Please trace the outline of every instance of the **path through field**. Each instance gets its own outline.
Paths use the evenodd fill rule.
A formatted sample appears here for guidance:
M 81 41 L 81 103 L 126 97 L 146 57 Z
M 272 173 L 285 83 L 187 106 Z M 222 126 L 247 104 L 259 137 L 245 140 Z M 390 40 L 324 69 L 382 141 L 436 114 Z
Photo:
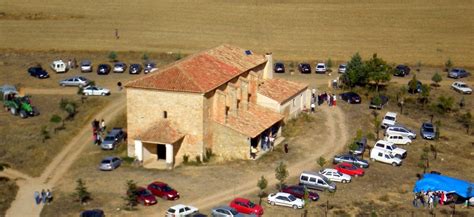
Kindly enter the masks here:
M 34 217 L 39 216 L 43 207 L 42 205 L 35 205 L 33 195 L 35 191 L 40 191 L 43 189 L 53 189 L 58 180 L 65 174 L 70 167 L 78 158 L 82 151 L 86 146 L 91 144 L 91 130 L 89 125 L 85 125 L 82 129 L 64 148 L 52 161 L 43 172 L 40 177 L 33 178 L 11 170 L 6 170 L 6 173 L 18 180 L 16 181 L 19 188 L 15 199 L 12 203 L 6 214 L 7 217 Z M 106 120 L 111 120 L 117 116 L 120 112 L 124 110 L 126 105 L 125 101 L 125 97 L 119 97 L 117 100 L 111 103 L 95 116 L 103 118 Z

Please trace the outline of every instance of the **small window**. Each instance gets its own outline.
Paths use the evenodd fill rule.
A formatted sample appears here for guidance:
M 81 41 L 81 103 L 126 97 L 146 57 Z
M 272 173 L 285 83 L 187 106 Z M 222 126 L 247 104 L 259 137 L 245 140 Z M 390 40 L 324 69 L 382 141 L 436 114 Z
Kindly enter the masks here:
M 325 184 L 320 178 L 318 181 L 318 184 L 320 184 L 324 185 Z
M 316 178 L 312 177 L 311 177 L 309 181 L 312 182 L 316 182 Z
M 308 181 L 308 177 L 307 176 L 303 176 L 302 175 L 301 180 L 306 181 Z
M 380 157 L 384 156 L 383 155 L 383 154 L 379 152 L 378 155 Z
M 164 111 L 163 114 L 164 119 L 167 119 L 167 111 Z

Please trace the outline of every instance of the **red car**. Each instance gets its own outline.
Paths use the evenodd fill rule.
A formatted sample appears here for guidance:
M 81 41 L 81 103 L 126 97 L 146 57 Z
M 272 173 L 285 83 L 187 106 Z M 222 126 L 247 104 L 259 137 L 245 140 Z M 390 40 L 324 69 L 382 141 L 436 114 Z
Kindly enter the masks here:
M 149 184 L 147 188 L 152 194 L 158 197 L 160 197 L 167 200 L 176 200 L 180 198 L 179 193 L 168 185 L 168 184 L 161 182 L 154 182 L 150 184 Z
M 147 206 L 153 205 L 157 203 L 157 201 L 154 195 L 152 195 L 150 191 L 142 187 L 137 187 L 136 191 L 132 193 L 136 194 L 137 202 Z M 130 194 L 129 192 L 126 194 Z
M 285 187 L 282 191 L 283 192 L 288 193 L 298 198 L 303 199 L 304 197 L 304 186 L 294 185 L 292 186 Z M 316 201 L 319 199 L 319 195 L 316 193 L 308 190 L 310 200 Z
M 335 166 L 335 169 L 342 173 L 353 176 L 362 176 L 364 175 L 364 171 L 363 169 L 358 167 L 354 165 L 349 163 L 343 162 L 344 163 L 340 163 Z
M 259 216 L 263 215 L 264 212 L 262 207 L 259 205 L 255 204 L 249 200 L 248 199 L 240 198 L 236 198 L 230 202 L 229 206 L 233 208 L 240 213 L 249 214 L 255 214 Z

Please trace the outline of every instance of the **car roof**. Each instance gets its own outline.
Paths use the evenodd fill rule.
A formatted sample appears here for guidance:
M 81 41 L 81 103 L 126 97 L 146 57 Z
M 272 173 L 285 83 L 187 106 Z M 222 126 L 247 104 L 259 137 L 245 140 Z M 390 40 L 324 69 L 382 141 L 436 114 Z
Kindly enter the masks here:
M 64 61 L 62 60 L 55 60 L 51 63 L 64 63 Z
M 191 206 L 180 204 L 179 204 L 169 207 L 175 209 L 180 209 L 186 207 L 191 207 Z
M 249 199 L 241 198 L 235 198 L 234 201 L 247 202 L 251 201 Z
M 213 208 L 214 210 L 219 209 L 234 210 L 235 210 L 235 209 L 229 206 L 228 206 L 222 205 L 224 206 L 220 206 Z
M 115 158 L 119 158 L 118 157 L 112 156 L 108 156 L 102 159 L 105 160 L 110 160 Z
M 379 140 L 375 143 L 377 144 L 378 143 L 386 145 L 393 145 L 393 143 L 385 140 Z
M 456 81 L 453 83 L 462 84 L 467 84 L 464 82 L 460 81 Z
M 276 193 L 275 194 L 275 195 L 286 196 L 290 196 L 291 194 L 283 192 L 278 192 Z
M 84 60 L 83 61 L 82 59 L 81 64 L 89 64 L 92 62 L 90 60 L 86 59 Z
M 345 162 L 341 162 L 343 163 L 340 163 L 337 165 L 342 166 L 353 166 L 353 164 Z
M 331 168 L 326 168 L 324 169 L 323 170 L 323 171 L 332 172 L 339 172 L 335 169 Z
M 387 112 L 385 116 L 389 116 L 396 117 L 397 115 L 397 113 L 393 112 Z
M 423 126 L 428 127 L 434 127 L 434 125 L 433 124 L 428 122 L 424 122 L 423 125 Z
M 157 181 L 155 181 L 150 184 L 154 184 L 160 186 L 165 186 L 169 185 L 163 182 Z

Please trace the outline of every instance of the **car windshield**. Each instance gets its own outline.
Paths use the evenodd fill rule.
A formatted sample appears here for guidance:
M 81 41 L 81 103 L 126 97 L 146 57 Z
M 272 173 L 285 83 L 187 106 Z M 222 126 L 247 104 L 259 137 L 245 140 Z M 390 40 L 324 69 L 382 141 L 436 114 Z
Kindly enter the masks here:
M 296 199 L 293 195 L 289 195 L 288 198 L 290 201 L 295 201 Z
M 107 136 L 107 138 L 106 136 L 104 140 L 114 140 L 115 138 L 111 136 Z
M 109 164 L 110 162 L 110 160 L 102 160 L 102 164 Z
M 239 215 L 238 214 L 238 212 L 236 210 L 232 209 L 228 210 L 231 212 L 233 216 Z
M 332 183 L 327 177 L 323 176 L 322 179 L 329 185 Z
M 389 120 L 393 120 L 391 121 L 395 120 L 395 118 L 391 116 L 385 116 L 384 119 Z
M 168 192 L 174 190 L 172 188 L 167 185 L 165 186 L 163 186 L 161 187 L 164 192 Z
M 175 210 L 171 208 L 169 208 L 168 211 L 170 213 L 175 213 Z
M 248 204 L 249 207 L 251 208 L 255 207 L 255 204 L 253 202 L 249 201 Z
M 392 145 L 392 150 L 396 149 L 398 147 L 396 145 Z
M 340 172 L 338 171 L 334 173 L 338 174 L 336 175 L 342 176 L 344 175 Z
M 434 132 L 434 128 L 430 127 L 425 127 L 425 131 L 428 132 L 432 132 L 430 133 Z
M 466 88 L 469 87 L 465 84 L 459 84 L 458 86 L 461 87 Z
M 144 196 L 151 196 L 151 192 L 145 189 L 142 190 L 137 193 Z

